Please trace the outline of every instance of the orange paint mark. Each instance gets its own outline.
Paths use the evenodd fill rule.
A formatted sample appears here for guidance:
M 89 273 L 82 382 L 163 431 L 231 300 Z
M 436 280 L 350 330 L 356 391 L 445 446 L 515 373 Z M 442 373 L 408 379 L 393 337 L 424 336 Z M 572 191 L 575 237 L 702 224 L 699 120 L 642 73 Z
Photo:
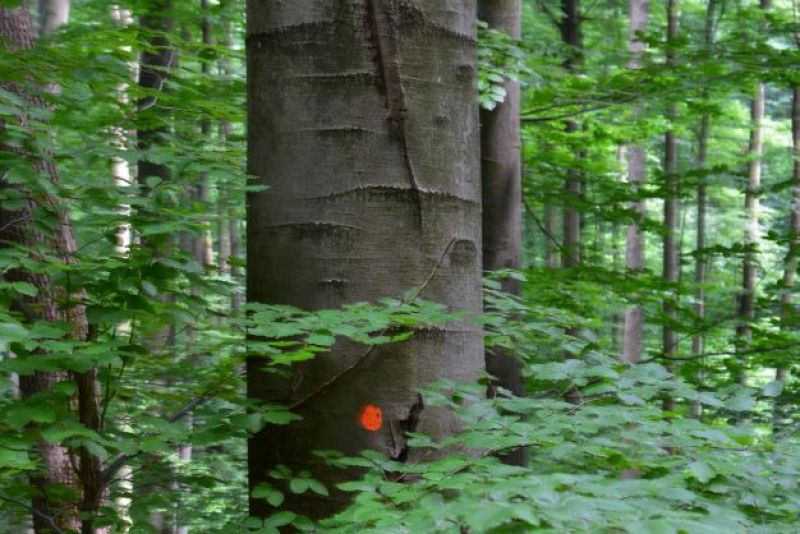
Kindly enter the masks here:
M 359 422 L 363 429 L 375 432 L 381 429 L 383 421 L 382 420 L 382 410 L 377 406 L 368 404 L 361 407 L 359 415 Z

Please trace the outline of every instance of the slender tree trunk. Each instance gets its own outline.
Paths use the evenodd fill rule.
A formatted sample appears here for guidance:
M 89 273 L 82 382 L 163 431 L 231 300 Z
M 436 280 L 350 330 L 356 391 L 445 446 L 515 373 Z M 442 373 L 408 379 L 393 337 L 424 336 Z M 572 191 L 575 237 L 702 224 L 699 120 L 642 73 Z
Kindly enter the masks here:
M 707 176 L 703 174 L 699 179 L 697 187 L 696 239 L 695 248 L 697 252 L 695 259 L 694 282 L 695 313 L 701 322 L 705 317 L 706 305 L 705 285 L 706 281 L 706 256 L 703 251 L 706 247 L 707 182 Z M 706 112 L 701 119 L 698 137 L 698 168 L 702 171 L 708 170 L 708 146 L 710 134 L 710 115 Z M 713 49 L 716 0 L 709 0 L 706 12 L 704 32 L 704 45 L 710 57 Z M 692 338 L 692 352 L 694 357 L 699 357 L 705 350 L 703 332 L 698 332 Z M 690 415 L 694 418 L 700 418 L 702 414 L 702 403 L 693 400 L 690 405 Z M 707 100 L 709 96 L 708 91 L 704 91 L 703 98 Z M 696 364 L 702 367 L 703 359 L 698 359 Z M 702 381 L 702 375 L 698 373 L 697 378 L 698 382 Z
M 98 460 L 83 449 L 79 449 L 78 472 L 74 470 L 72 452 L 58 442 L 52 443 L 42 439 L 37 447 L 43 469 L 31 478 L 31 486 L 38 491 L 32 500 L 34 530 L 38 533 L 51 532 L 53 527 L 65 530 L 77 530 L 82 527 L 78 515 L 79 508 L 90 513 L 97 508 L 85 508 L 85 502 L 62 502 L 52 491 L 57 484 L 81 493 L 78 478 L 86 475 Z M 12 211 L 0 209 L 0 241 L 16 243 L 32 250 L 33 261 L 41 261 L 45 254 L 54 252 L 65 263 L 72 263 L 76 244 L 68 215 L 55 198 L 47 197 L 42 200 L 30 200 L 28 206 Z M 38 290 L 37 296 L 29 299 L 20 299 L 12 304 L 29 322 L 44 321 L 68 321 L 72 328 L 72 338 L 80 340 L 86 338 L 88 328 L 84 307 L 79 303 L 81 295 L 68 295 L 66 300 L 63 288 L 57 287 L 48 276 L 17 269 L 6 274 L 6 279 L 23 281 L 33 284 Z M 27 5 L 15 8 L 0 8 L 0 38 L 7 53 L 33 47 L 34 41 L 33 29 L 29 18 Z M 23 398 L 44 392 L 51 392 L 57 383 L 69 379 L 68 372 L 38 372 L 20 377 L 20 392 Z M 38 208 L 46 204 L 46 211 L 55 212 L 60 221 L 53 236 L 45 236 L 34 225 L 32 219 L 43 211 Z M 90 372 L 73 375 L 79 387 L 79 419 L 86 424 L 83 415 L 89 415 L 85 403 L 91 402 L 94 390 L 86 391 L 85 384 L 94 376 Z M 37 172 L 54 182 L 58 182 L 58 172 L 45 154 L 33 154 L 32 162 Z M 44 108 L 45 104 L 39 98 L 23 93 L 17 86 L 6 84 L 4 89 L 16 92 L 33 107 Z M 0 185 L 2 189 L 20 187 L 2 181 Z M 24 125 L 35 119 L 20 116 L 20 124 Z M 7 151 L 14 152 L 14 148 L 2 147 Z
M 48 34 L 57 29 L 68 22 L 70 11 L 70 0 L 38 0 L 38 28 L 39 36 L 43 36 Z
M 452 309 L 481 311 L 481 261 L 479 129 L 475 90 L 475 54 L 476 4 L 474 0 L 387 1 L 332 3 L 327 0 L 300 0 L 279 4 L 248 1 L 248 111 L 249 173 L 270 189 L 248 195 L 248 300 L 317 309 L 399 295 L 415 286 L 423 299 L 440 302 Z M 346 475 L 311 455 L 313 449 L 334 449 L 350 454 L 369 448 L 401 461 L 415 462 L 429 452 L 407 446 L 405 432 L 417 430 L 439 438 L 457 430 L 457 420 L 446 410 L 426 406 L 416 389 L 437 379 L 473 380 L 485 366 L 480 330 L 464 319 L 441 327 L 420 329 L 409 341 L 366 349 L 341 340 L 330 353 L 294 367 L 291 381 L 261 370 L 266 361 L 254 358 L 248 362 L 248 393 L 252 399 L 286 403 L 304 418 L 282 427 L 267 427 L 251 439 L 249 446 L 250 487 L 256 487 L 276 463 L 307 470 L 329 485 Z M 344 506 L 348 498 L 330 485 L 331 497 L 288 494 L 284 508 L 319 518 Z M 251 515 L 262 516 L 270 512 L 266 501 L 251 498 Z M 377 423 L 359 419 L 366 410 L 383 412 Z
M 563 215 L 562 266 L 566 268 L 571 268 L 579 266 L 581 261 L 581 213 L 576 204 L 582 196 L 582 188 L 580 171 L 576 169 L 568 169 L 564 189 L 566 200 Z M 569 49 L 567 58 L 564 64 L 565 69 L 571 73 L 576 73 L 582 64 L 583 47 L 582 20 L 580 0 L 561 0 L 562 17 L 560 27 L 562 39 Z M 578 123 L 570 120 L 566 125 L 566 132 L 575 134 L 580 129 Z M 580 154 L 576 152 L 576 160 Z
M 111 171 L 116 186 L 121 189 L 130 188 L 133 184 L 132 174 L 128 160 L 124 157 L 116 156 L 111 159 Z M 123 257 L 128 255 L 131 242 L 131 225 L 126 223 L 119 226 L 116 233 L 116 252 Z M 112 20 L 121 27 L 129 27 L 133 22 L 130 11 L 117 5 L 112 5 L 110 13 Z M 124 129 L 118 128 L 113 132 L 115 139 L 115 146 L 124 151 L 128 145 L 128 137 Z M 122 104 L 127 104 L 129 100 L 128 92 L 129 88 L 129 83 L 122 83 L 117 86 L 118 98 Z M 130 215 L 131 209 L 128 204 L 123 204 L 120 208 L 120 213 L 124 218 Z M 136 66 L 131 64 L 131 76 L 133 80 L 136 76 Z M 131 51 L 130 46 L 122 49 L 127 52 Z
M 521 267 L 522 240 L 521 217 L 522 195 L 521 191 L 520 122 L 520 83 L 508 80 L 505 84 L 506 100 L 491 111 L 481 109 L 481 161 L 483 212 L 483 271 L 494 271 L 500 269 L 517 269 Z M 479 3 L 479 17 L 488 23 L 489 27 L 505 32 L 516 40 L 521 39 L 521 0 L 484 0 Z M 495 351 L 488 351 L 486 357 L 487 371 L 498 379 L 500 385 L 518 395 L 523 393 L 520 361 L 510 355 Z M 520 282 L 512 278 L 502 280 L 502 286 L 505 291 L 517 295 L 521 293 Z
M 144 194 L 151 196 L 156 205 L 165 199 L 158 198 L 158 191 L 151 188 L 149 183 L 154 177 L 163 183 L 171 180 L 171 170 L 168 164 L 148 159 L 147 152 L 153 148 L 163 144 L 170 131 L 168 120 L 169 111 L 163 104 L 161 95 L 165 92 L 170 70 L 176 67 L 177 55 L 167 34 L 173 30 L 172 0 L 152 0 L 141 14 L 139 24 L 147 37 L 146 48 L 140 55 L 139 86 L 148 93 L 137 102 L 139 122 L 147 126 L 141 126 L 137 132 L 139 149 L 143 155 L 138 164 L 138 180 Z M 177 243 L 169 233 L 149 236 L 142 243 L 150 250 L 155 260 L 172 256 L 174 246 L 181 244 L 179 239 Z M 171 324 L 145 342 L 154 350 L 162 350 L 166 347 L 172 348 L 175 344 L 175 326 Z M 159 511 L 150 514 L 150 526 L 161 534 L 175 534 L 175 525 L 170 525 L 167 518 L 173 516 Z M 157 209 L 146 208 L 140 214 L 153 222 L 161 220 Z M 172 295 L 162 294 L 157 297 L 166 302 L 172 301 Z M 163 466 L 164 471 L 169 472 L 169 467 Z
M 194 236 L 194 242 L 193 246 L 195 259 L 202 267 L 209 268 L 213 263 L 213 249 L 210 227 L 202 230 L 199 234 Z M 204 14 L 201 23 L 201 35 L 203 45 L 210 46 L 214 44 L 211 22 L 208 13 L 210 5 L 208 0 L 201 0 L 200 7 Z M 209 205 L 210 177 L 209 172 L 200 172 L 199 181 L 195 188 L 195 200 L 203 205 Z M 206 142 L 211 142 L 212 125 L 210 119 L 204 118 L 200 121 L 201 135 Z M 201 63 L 201 74 L 206 78 L 211 76 L 211 62 L 202 58 Z M 209 226 L 210 221 L 205 218 L 204 223 Z
M 679 187 L 678 168 L 678 141 L 673 127 L 677 117 L 677 104 L 669 103 L 667 117 L 670 126 L 665 136 L 664 175 L 665 179 L 664 224 L 666 231 L 663 241 L 663 259 L 662 276 L 669 289 L 663 304 L 665 322 L 662 328 L 662 356 L 667 359 L 668 367 L 674 372 L 676 367 L 674 363 L 674 358 L 677 352 L 677 337 L 673 328 L 678 316 L 676 312 L 680 264 L 677 236 L 678 227 L 678 191 Z M 679 13 L 679 0 L 667 0 L 667 42 L 674 45 L 678 35 Z M 675 408 L 673 396 L 664 397 L 663 406 L 666 411 L 671 411 Z M 670 49 L 667 54 L 667 65 L 674 67 L 677 59 L 674 50 Z
M 544 220 L 543 224 L 546 235 L 544 239 L 545 247 L 545 266 L 551 269 L 556 269 L 559 265 L 558 249 L 554 243 L 556 220 L 556 209 L 551 203 L 547 202 L 544 208 Z
M 795 321 L 795 314 L 792 303 L 792 288 L 798 265 L 798 256 L 800 252 L 800 85 L 794 85 L 792 95 L 791 118 L 794 160 L 793 171 L 793 180 L 789 234 L 789 243 L 785 263 L 781 296 L 781 330 L 788 331 L 794 328 Z M 780 400 L 776 398 L 774 409 L 774 429 L 782 424 L 783 414 Z M 775 380 L 786 383 L 788 378 L 788 372 L 785 366 L 779 365 L 776 370 Z
M 629 7 L 630 12 L 629 43 L 630 58 L 628 65 L 630 69 L 642 69 L 642 56 L 646 46 L 639 35 L 647 30 L 649 17 L 647 0 L 630 0 Z M 643 313 L 640 305 L 632 305 L 625 310 L 624 319 L 622 349 L 622 360 L 633 363 L 639 361 L 642 353 Z M 628 271 L 634 273 L 644 269 L 644 239 L 639 221 L 635 221 L 628 225 L 627 231 L 625 264 Z M 640 145 L 632 144 L 627 146 L 625 151 L 628 168 L 628 181 L 633 192 L 637 191 L 643 185 L 646 175 L 646 159 L 645 148 Z M 644 203 L 638 199 L 631 203 L 631 207 L 639 217 L 644 217 Z
M 220 216 L 218 229 L 219 249 L 219 265 L 220 271 L 229 273 L 232 279 L 237 285 L 231 300 L 231 311 L 235 314 L 239 312 L 241 308 L 242 295 L 238 289 L 238 284 L 241 278 L 241 269 L 236 265 L 236 261 L 240 259 L 240 229 L 239 218 L 234 207 L 230 205 L 230 192 L 226 186 L 218 191 L 218 211 Z M 231 22 L 224 22 L 222 30 L 222 44 L 227 50 L 231 50 L 233 39 Z M 219 125 L 220 142 L 225 143 L 230 136 L 232 128 L 230 122 L 222 120 Z M 226 56 L 220 63 L 221 74 L 228 81 L 232 75 L 232 68 L 230 60 Z
M 761 183 L 763 147 L 763 123 L 765 103 L 765 88 L 763 82 L 756 82 L 755 95 L 751 103 L 751 127 L 748 151 L 748 178 L 745 194 L 745 210 L 747 220 L 744 241 L 746 249 L 744 253 L 742 275 L 742 288 L 739 300 L 738 312 L 739 322 L 736 329 L 737 341 L 737 351 L 745 350 L 752 336 L 751 325 L 755 318 L 755 290 L 757 279 L 758 248 L 760 241 L 759 212 L 759 190 Z M 746 384 L 747 356 L 739 356 L 734 363 L 735 378 L 738 383 Z M 761 7 L 767 9 L 768 3 L 762 0 Z

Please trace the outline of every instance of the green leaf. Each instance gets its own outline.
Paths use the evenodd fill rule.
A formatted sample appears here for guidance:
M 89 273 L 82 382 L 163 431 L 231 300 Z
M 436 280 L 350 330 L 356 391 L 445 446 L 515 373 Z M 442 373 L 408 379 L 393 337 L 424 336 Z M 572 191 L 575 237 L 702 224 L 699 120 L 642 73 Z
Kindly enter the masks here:
M 785 382 L 776 380 L 768 383 L 762 387 L 762 395 L 768 397 L 778 397 L 782 392 L 785 386 Z
M 312 491 L 320 495 L 325 496 L 329 495 L 327 488 L 320 482 L 316 480 L 310 479 L 308 481 L 309 487 Z
M 627 527 L 627 531 L 631 534 L 678 534 L 678 530 L 665 520 L 661 519 L 651 519 L 645 521 L 637 522 Z
M 289 483 L 289 487 L 292 492 L 296 494 L 300 494 L 304 493 L 308 490 L 310 486 L 310 482 L 308 479 L 296 478 L 292 478 Z
M 32 284 L 27 282 L 21 281 L 13 282 L 12 286 L 15 291 L 20 294 L 32 297 L 36 296 L 38 293 L 38 288 Z
M 296 517 L 296 514 L 288 511 L 281 511 L 271 515 L 264 520 L 264 526 L 276 528 L 290 524 Z
M 330 346 L 334 344 L 336 340 L 335 337 L 327 335 L 316 334 L 310 336 L 306 339 L 307 343 L 314 345 L 325 346 Z
M 696 461 L 691 463 L 688 467 L 691 474 L 695 479 L 704 484 L 709 482 L 716 474 L 714 470 L 705 462 L 701 461 Z
M 252 491 L 252 498 L 265 499 L 272 507 L 278 507 L 284 502 L 284 494 L 270 485 L 266 484 L 260 484 Z

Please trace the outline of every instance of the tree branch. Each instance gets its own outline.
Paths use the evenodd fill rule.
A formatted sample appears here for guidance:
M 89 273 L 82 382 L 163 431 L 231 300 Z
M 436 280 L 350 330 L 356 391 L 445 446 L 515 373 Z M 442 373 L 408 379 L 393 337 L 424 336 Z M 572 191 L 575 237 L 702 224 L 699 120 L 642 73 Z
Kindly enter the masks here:
M 377 345 L 370 345 L 357 359 L 300 399 L 291 403 L 286 407 L 291 411 L 303 405 L 316 396 L 328 388 L 344 376 L 360 365 L 374 350 Z M 441 266 L 448 253 L 456 241 L 455 237 L 450 240 L 439 259 L 428 276 L 419 287 L 402 301 L 403 304 L 413 301 L 420 295 L 429 284 Z M 384 329 L 379 335 L 385 334 L 388 329 Z

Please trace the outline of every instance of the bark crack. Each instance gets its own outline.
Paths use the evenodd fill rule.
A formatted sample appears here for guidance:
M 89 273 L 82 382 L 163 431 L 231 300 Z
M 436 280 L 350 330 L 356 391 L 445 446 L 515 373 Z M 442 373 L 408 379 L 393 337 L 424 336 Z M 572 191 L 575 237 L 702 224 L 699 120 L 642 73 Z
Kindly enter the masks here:
M 397 422 L 392 421 L 390 428 L 391 432 L 392 446 L 392 450 L 390 454 L 391 459 L 400 462 L 406 462 L 410 448 L 407 442 L 407 433 L 415 432 L 418 426 L 420 415 L 425 407 L 422 395 L 418 393 L 417 400 L 410 408 L 407 417 Z M 399 428 L 395 433 L 395 426 Z
M 412 159 L 407 137 L 407 103 L 400 70 L 399 38 L 398 19 L 393 0 L 366 0 L 367 20 L 371 41 L 376 51 L 375 62 L 378 69 L 378 85 L 384 95 L 391 129 L 399 141 L 410 185 L 410 193 L 417 212 L 417 222 L 420 229 L 423 225 L 423 214 L 421 194 Z

